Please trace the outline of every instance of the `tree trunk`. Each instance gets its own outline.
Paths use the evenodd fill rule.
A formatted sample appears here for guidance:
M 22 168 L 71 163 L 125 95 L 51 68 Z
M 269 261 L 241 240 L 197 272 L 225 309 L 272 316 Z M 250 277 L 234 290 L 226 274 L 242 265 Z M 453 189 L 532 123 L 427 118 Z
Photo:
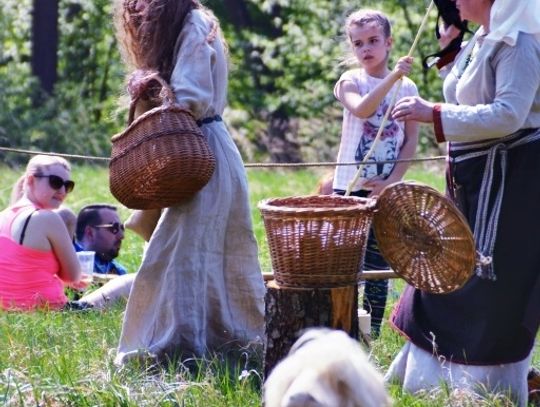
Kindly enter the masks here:
M 57 79 L 57 70 L 58 28 L 58 0 L 33 0 L 32 39 L 32 51 L 31 62 L 32 72 L 39 80 L 41 87 L 46 93 L 51 94 Z
M 267 133 L 264 139 L 266 148 L 270 154 L 272 162 L 283 163 L 297 163 L 302 162 L 300 146 L 296 141 L 296 135 L 298 131 L 297 121 L 290 118 L 283 112 L 277 111 L 269 114 Z
M 264 365 L 265 378 L 280 360 L 286 356 L 293 344 L 300 335 L 302 330 L 312 327 L 325 327 L 342 330 L 358 340 L 359 336 L 358 313 L 358 289 L 356 285 L 352 286 L 337 288 L 303 289 L 299 288 L 283 288 L 278 286 L 274 280 L 267 281 L 267 291 L 265 299 L 265 312 L 267 345 L 265 350 Z
M 230 20 L 233 24 L 238 30 L 242 28 L 251 27 L 252 23 L 245 1 L 241 0 L 223 0 L 225 7 L 225 11 L 228 16 Z

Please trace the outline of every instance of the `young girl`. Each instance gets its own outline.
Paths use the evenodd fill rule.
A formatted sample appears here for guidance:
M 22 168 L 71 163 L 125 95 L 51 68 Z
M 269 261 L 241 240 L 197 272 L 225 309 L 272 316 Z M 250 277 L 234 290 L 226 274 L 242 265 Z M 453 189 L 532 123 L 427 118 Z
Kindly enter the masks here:
M 353 13 L 347 18 L 345 26 L 346 33 L 354 58 L 360 67 L 345 72 L 336 83 L 334 91 L 335 96 L 344 107 L 342 133 L 337 162 L 362 162 L 371 147 L 382 123 L 382 119 L 390 105 L 392 96 L 399 80 L 403 81 L 397 98 L 417 95 L 416 85 L 405 76 L 411 71 L 412 57 L 401 57 L 392 71 L 388 67 L 388 59 L 392 45 L 391 28 L 388 18 L 377 10 L 360 10 Z M 384 129 L 374 151 L 367 161 L 373 163 L 387 160 L 406 159 L 414 155 L 418 139 L 418 125 L 415 121 L 397 122 L 390 118 L 384 125 Z M 364 197 L 377 195 L 387 185 L 401 180 L 408 166 L 408 163 L 382 163 L 363 165 L 361 169 L 361 177 L 352 190 L 351 195 Z M 372 333 L 374 337 L 378 336 L 386 304 L 387 290 L 387 279 L 377 281 L 365 281 L 364 309 L 371 311 Z M 336 166 L 333 186 L 334 192 L 343 195 L 357 172 L 357 167 L 349 166 Z M 365 269 L 385 269 L 389 267 L 380 254 L 372 233 L 370 233 L 365 260 Z
M 181 205 L 164 209 L 148 243 L 143 260 L 132 287 L 125 314 L 116 363 L 148 354 L 163 360 L 172 357 L 181 359 L 209 356 L 214 352 L 240 348 L 261 340 L 264 334 L 264 285 L 259 265 L 257 244 L 253 234 L 248 198 L 247 180 L 241 157 L 221 117 L 225 106 L 227 85 L 227 63 L 225 43 L 220 33 L 219 22 L 210 11 L 195 0 L 118 0 L 118 36 L 128 64 L 136 69 L 155 70 L 170 83 L 178 104 L 193 114 L 216 157 L 216 168 L 208 184 L 190 201 Z M 137 89 L 137 74 L 130 83 L 132 92 Z

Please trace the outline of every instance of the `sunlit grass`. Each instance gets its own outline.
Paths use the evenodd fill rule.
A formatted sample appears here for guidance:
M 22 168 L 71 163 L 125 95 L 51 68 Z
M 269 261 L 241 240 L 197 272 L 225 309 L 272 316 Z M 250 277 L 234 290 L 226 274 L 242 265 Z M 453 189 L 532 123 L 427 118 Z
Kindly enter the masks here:
M 218 359 L 211 361 L 194 374 L 174 364 L 166 368 L 148 370 L 134 362 L 120 369 L 114 367 L 113 360 L 120 333 L 124 304 L 120 303 L 108 311 L 72 312 L 0 313 L 0 405 L 19 406 L 223 406 L 259 406 L 261 402 L 261 374 L 253 370 L 247 376 L 241 374 L 244 367 L 241 361 L 237 366 L 228 368 Z M 260 214 L 256 206 L 259 201 L 266 198 L 309 194 L 314 192 L 317 181 L 325 171 L 248 169 L 253 221 L 260 248 L 260 255 L 263 272 L 271 272 L 270 261 Z M 75 165 L 73 173 L 77 186 L 66 202 L 75 211 L 90 203 L 101 202 L 116 203 L 108 188 L 107 167 Z M 426 406 L 457 405 L 504 406 L 508 405 L 495 396 L 472 402 L 463 395 L 451 395 L 443 388 L 436 392 L 416 397 L 402 393 L 398 386 L 390 386 L 396 406 Z M 385 371 L 404 341 L 384 324 L 381 337 L 373 342 L 370 353 L 373 362 Z M 143 240 L 128 231 L 119 260 L 134 273 L 140 261 L 143 245 Z M 419 166 L 412 168 L 407 177 L 433 186 L 442 191 L 445 187 L 442 170 L 427 170 Z M 11 186 L 21 172 L 0 167 L 0 204 L 4 208 L 8 203 Z M 403 286 L 401 281 L 393 280 L 391 286 L 389 309 L 396 300 Z M 119 206 L 121 218 L 126 219 L 130 211 Z M 540 365 L 538 351 L 534 363 Z

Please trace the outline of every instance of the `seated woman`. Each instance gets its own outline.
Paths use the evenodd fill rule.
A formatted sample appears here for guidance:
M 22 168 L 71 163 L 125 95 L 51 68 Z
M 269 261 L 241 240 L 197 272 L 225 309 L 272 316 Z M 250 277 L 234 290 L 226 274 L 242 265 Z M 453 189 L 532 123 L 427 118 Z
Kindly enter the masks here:
M 107 299 L 127 296 L 125 288 L 117 283 L 108 283 L 87 297 L 83 297 L 78 303 L 69 303 L 64 291 L 65 284 L 77 289 L 84 289 L 88 283 L 81 280 L 81 270 L 72 241 L 73 235 L 73 227 L 69 230 L 70 219 L 74 216 L 67 208 L 61 207 L 68 193 L 72 191 L 75 184 L 70 178 L 71 169 L 69 163 L 63 158 L 56 156 L 36 155 L 29 161 L 24 175 L 18 180 L 13 189 L 10 206 L 0 213 L 0 302 L 0 309 L 13 310 L 23 310 L 46 309 L 52 310 L 67 309 L 79 309 L 89 307 L 103 308 Z M 127 276 L 127 280 L 133 279 Z
M 25 173 L 14 186 L 10 206 L 0 213 L 0 245 L 3 249 L 0 253 L 0 308 L 5 309 L 31 310 L 38 308 L 60 309 L 64 307 L 68 300 L 64 293 L 64 284 L 75 284 L 79 282 L 81 275 L 79 264 L 66 225 L 61 217 L 55 210 L 61 206 L 67 195 L 74 187 L 74 182 L 70 180 L 70 165 L 64 158 L 54 156 L 38 155 L 29 160 Z

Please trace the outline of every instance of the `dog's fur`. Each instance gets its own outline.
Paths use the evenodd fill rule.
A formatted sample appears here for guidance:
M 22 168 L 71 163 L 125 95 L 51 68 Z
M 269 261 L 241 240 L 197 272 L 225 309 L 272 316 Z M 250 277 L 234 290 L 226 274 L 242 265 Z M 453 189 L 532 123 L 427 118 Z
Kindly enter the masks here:
M 266 381 L 264 387 L 264 407 L 382 407 L 391 405 L 391 400 L 386 391 L 382 376 L 370 363 L 359 343 L 348 336 L 345 332 L 326 329 L 311 329 L 302 335 L 293 346 L 288 356 L 275 367 Z

